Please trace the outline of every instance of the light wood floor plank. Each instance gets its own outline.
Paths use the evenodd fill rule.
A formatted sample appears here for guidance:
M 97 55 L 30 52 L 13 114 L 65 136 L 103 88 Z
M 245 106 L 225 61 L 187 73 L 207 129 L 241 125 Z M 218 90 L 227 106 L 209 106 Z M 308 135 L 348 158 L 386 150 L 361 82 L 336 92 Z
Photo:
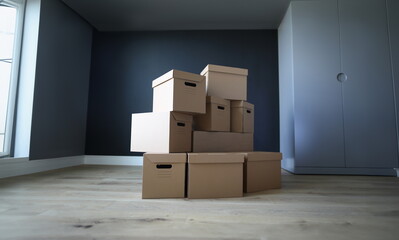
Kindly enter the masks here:
M 0 180 L 0 239 L 162 239 L 257 239 L 262 240 L 285 239 L 307 240 L 318 239 L 352 239 L 398 239 L 399 213 L 399 179 L 392 177 L 385 177 L 294 175 L 283 173 L 283 189 L 249 194 L 242 198 L 197 200 L 175 199 L 141 200 L 141 167 L 86 165 L 36 174 Z

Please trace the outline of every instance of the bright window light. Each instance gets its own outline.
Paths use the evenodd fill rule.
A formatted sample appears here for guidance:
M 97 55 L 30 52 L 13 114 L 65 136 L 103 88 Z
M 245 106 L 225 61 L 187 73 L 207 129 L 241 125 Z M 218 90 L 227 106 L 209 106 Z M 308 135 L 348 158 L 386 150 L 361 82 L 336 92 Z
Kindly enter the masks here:
M 16 89 L 16 82 L 18 78 L 18 67 L 20 52 L 19 54 L 20 46 L 20 34 L 22 26 L 22 21 L 21 17 L 23 13 L 23 9 L 20 1 L 0 1 L 0 157 L 9 155 L 10 151 L 12 130 L 12 125 L 15 101 Z

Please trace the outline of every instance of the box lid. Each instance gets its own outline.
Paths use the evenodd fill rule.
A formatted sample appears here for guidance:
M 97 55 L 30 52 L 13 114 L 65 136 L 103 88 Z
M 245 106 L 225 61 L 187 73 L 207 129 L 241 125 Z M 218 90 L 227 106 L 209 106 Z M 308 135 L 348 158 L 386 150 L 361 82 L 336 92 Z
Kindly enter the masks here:
M 187 122 L 191 122 L 193 121 L 193 117 L 192 115 L 176 112 L 170 112 L 171 114 L 171 116 L 174 120 L 179 121 Z
M 254 105 L 248 102 L 240 100 L 233 100 L 235 101 L 231 101 L 231 107 L 239 108 L 240 107 L 253 110 L 254 109 Z
M 196 82 L 205 81 L 205 77 L 198 74 L 191 73 L 173 69 L 173 70 L 170 71 L 159 77 L 152 82 L 152 88 L 153 88 L 173 78 L 176 78 L 188 80 Z
M 188 162 L 194 164 L 200 164 L 205 163 L 203 164 L 216 163 L 243 163 L 244 161 L 245 154 L 241 153 L 188 153 Z
M 220 98 L 212 96 L 207 96 L 206 99 L 206 103 L 211 103 L 212 105 L 212 103 L 226 106 L 231 104 L 230 103 L 230 102 L 231 101 Z
M 215 72 L 229 73 L 232 74 L 248 76 L 248 69 L 232 67 L 218 65 L 208 64 L 203 70 L 201 73 L 201 75 L 206 75 L 204 74 L 210 71 Z
M 186 163 L 186 153 L 170 153 L 164 154 L 158 153 L 160 154 L 154 153 L 145 153 L 144 156 L 146 158 L 155 164 L 162 163 Z
M 278 152 L 248 152 L 246 153 L 245 154 L 245 160 L 250 162 L 253 161 L 276 161 L 276 160 L 280 161 L 282 158 L 282 153 Z

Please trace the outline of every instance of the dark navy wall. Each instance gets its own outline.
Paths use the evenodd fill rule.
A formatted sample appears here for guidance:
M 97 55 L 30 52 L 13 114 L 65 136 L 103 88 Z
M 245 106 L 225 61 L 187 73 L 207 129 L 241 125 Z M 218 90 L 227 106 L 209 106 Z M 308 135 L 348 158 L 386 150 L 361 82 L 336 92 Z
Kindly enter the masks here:
M 93 155 L 133 155 L 129 152 L 130 147 L 131 113 L 152 112 L 152 91 L 151 84 L 152 80 L 172 69 L 176 69 L 196 73 L 200 73 L 207 63 L 245 68 L 249 69 L 248 84 L 248 101 L 255 104 L 255 150 L 279 151 L 279 113 L 278 80 L 278 57 L 277 30 L 258 30 L 232 31 L 175 31 L 153 32 L 127 32 L 121 33 L 95 32 L 93 38 L 93 46 L 86 141 L 86 154 Z
M 59 0 L 41 0 L 41 6 L 35 82 L 31 133 L 30 156 L 31 160 L 79 155 L 83 155 L 85 151 L 85 144 L 90 71 L 92 36 L 92 27 L 72 10 Z

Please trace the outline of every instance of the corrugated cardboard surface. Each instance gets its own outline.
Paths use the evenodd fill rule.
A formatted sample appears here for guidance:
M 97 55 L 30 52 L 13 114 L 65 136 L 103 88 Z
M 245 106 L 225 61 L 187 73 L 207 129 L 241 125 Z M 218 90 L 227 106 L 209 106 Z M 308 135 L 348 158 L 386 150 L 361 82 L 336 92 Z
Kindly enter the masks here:
M 186 114 L 171 112 L 155 112 L 151 113 L 132 114 L 131 145 L 131 152 L 155 152 L 159 153 L 182 152 L 191 152 L 192 130 L 192 116 Z
M 194 116 L 194 129 L 202 131 L 223 131 L 230 132 L 230 101 L 215 97 L 208 96 L 206 106 L 206 114 L 203 114 Z
M 175 154 L 144 154 L 143 163 L 143 173 L 142 194 L 142 198 L 185 198 L 185 187 L 186 165 L 187 154 L 183 153 L 177 153 Z
M 192 163 L 196 164 L 211 163 L 209 164 L 216 163 L 243 163 L 244 161 L 245 153 L 189 153 L 189 162 Z
M 201 73 L 201 75 L 203 75 L 207 72 L 211 71 L 216 72 L 228 73 L 232 74 L 248 76 L 248 70 L 243 68 L 230 67 L 226 66 L 216 65 L 212 64 L 208 64 L 203 70 Z
M 244 101 L 231 101 L 231 131 L 234 132 L 249 133 L 253 133 L 254 131 L 254 105 Z
M 243 167 L 244 155 L 235 153 L 211 154 L 213 153 L 194 154 L 188 153 L 188 183 L 187 196 L 192 199 L 201 198 L 216 198 L 237 197 L 241 197 L 243 194 L 242 189 L 243 191 Z
M 233 100 L 235 101 L 231 101 L 231 107 L 240 107 L 245 108 L 251 110 L 255 109 L 254 108 L 254 105 L 246 101 L 238 100 Z
M 174 87 L 174 92 L 173 101 L 174 105 L 173 107 L 176 111 L 193 113 L 204 114 L 206 111 L 206 97 L 205 80 L 195 83 L 195 86 L 186 85 L 191 82 L 186 80 L 176 78 L 174 81 L 175 86 Z M 162 97 L 161 100 L 162 102 Z
M 232 100 L 247 100 L 247 77 L 248 71 L 247 69 L 227 67 L 225 66 L 209 65 L 200 73 L 206 77 L 206 90 L 208 96 L 214 96 L 225 99 Z
M 270 160 L 271 161 L 282 160 L 282 153 L 278 152 L 249 152 L 245 153 L 246 157 L 245 159 L 250 162 L 257 161 L 266 161 Z
M 205 102 L 206 100 L 205 77 L 197 74 L 190 73 L 174 70 L 153 81 L 153 111 L 156 112 L 175 111 L 196 114 L 202 114 L 206 112 L 206 106 Z
M 193 131 L 193 152 L 253 152 L 253 133 L 243 133 L 221 132 L 213 132 L 197 131 Z
M 245 154 L 244 175 L 244 192 L 248 192 L 247 193 L 281 188 L 281 164 L 282 154 L 277 152 L 250 152 Z
M 204 81 L 204 77 L 198 74 L 191 73 L 173 69 L 173 70 L 170 71 L 159 77 L 152 82 L 152 88 L 153 88 L 173 78 L 177 78 L 181 79 L 188 80 L 195 82 L 200 82 Z
M 169 145 L 170 149 L 170 152 L 190 152 L 192 144 L 192 127 L 193 117 L 190 115 L 175 112 L 171 112 L 170 131 L 169 139 L 170 141 Z M 156 133 L 153 137 L 157 137 Z

